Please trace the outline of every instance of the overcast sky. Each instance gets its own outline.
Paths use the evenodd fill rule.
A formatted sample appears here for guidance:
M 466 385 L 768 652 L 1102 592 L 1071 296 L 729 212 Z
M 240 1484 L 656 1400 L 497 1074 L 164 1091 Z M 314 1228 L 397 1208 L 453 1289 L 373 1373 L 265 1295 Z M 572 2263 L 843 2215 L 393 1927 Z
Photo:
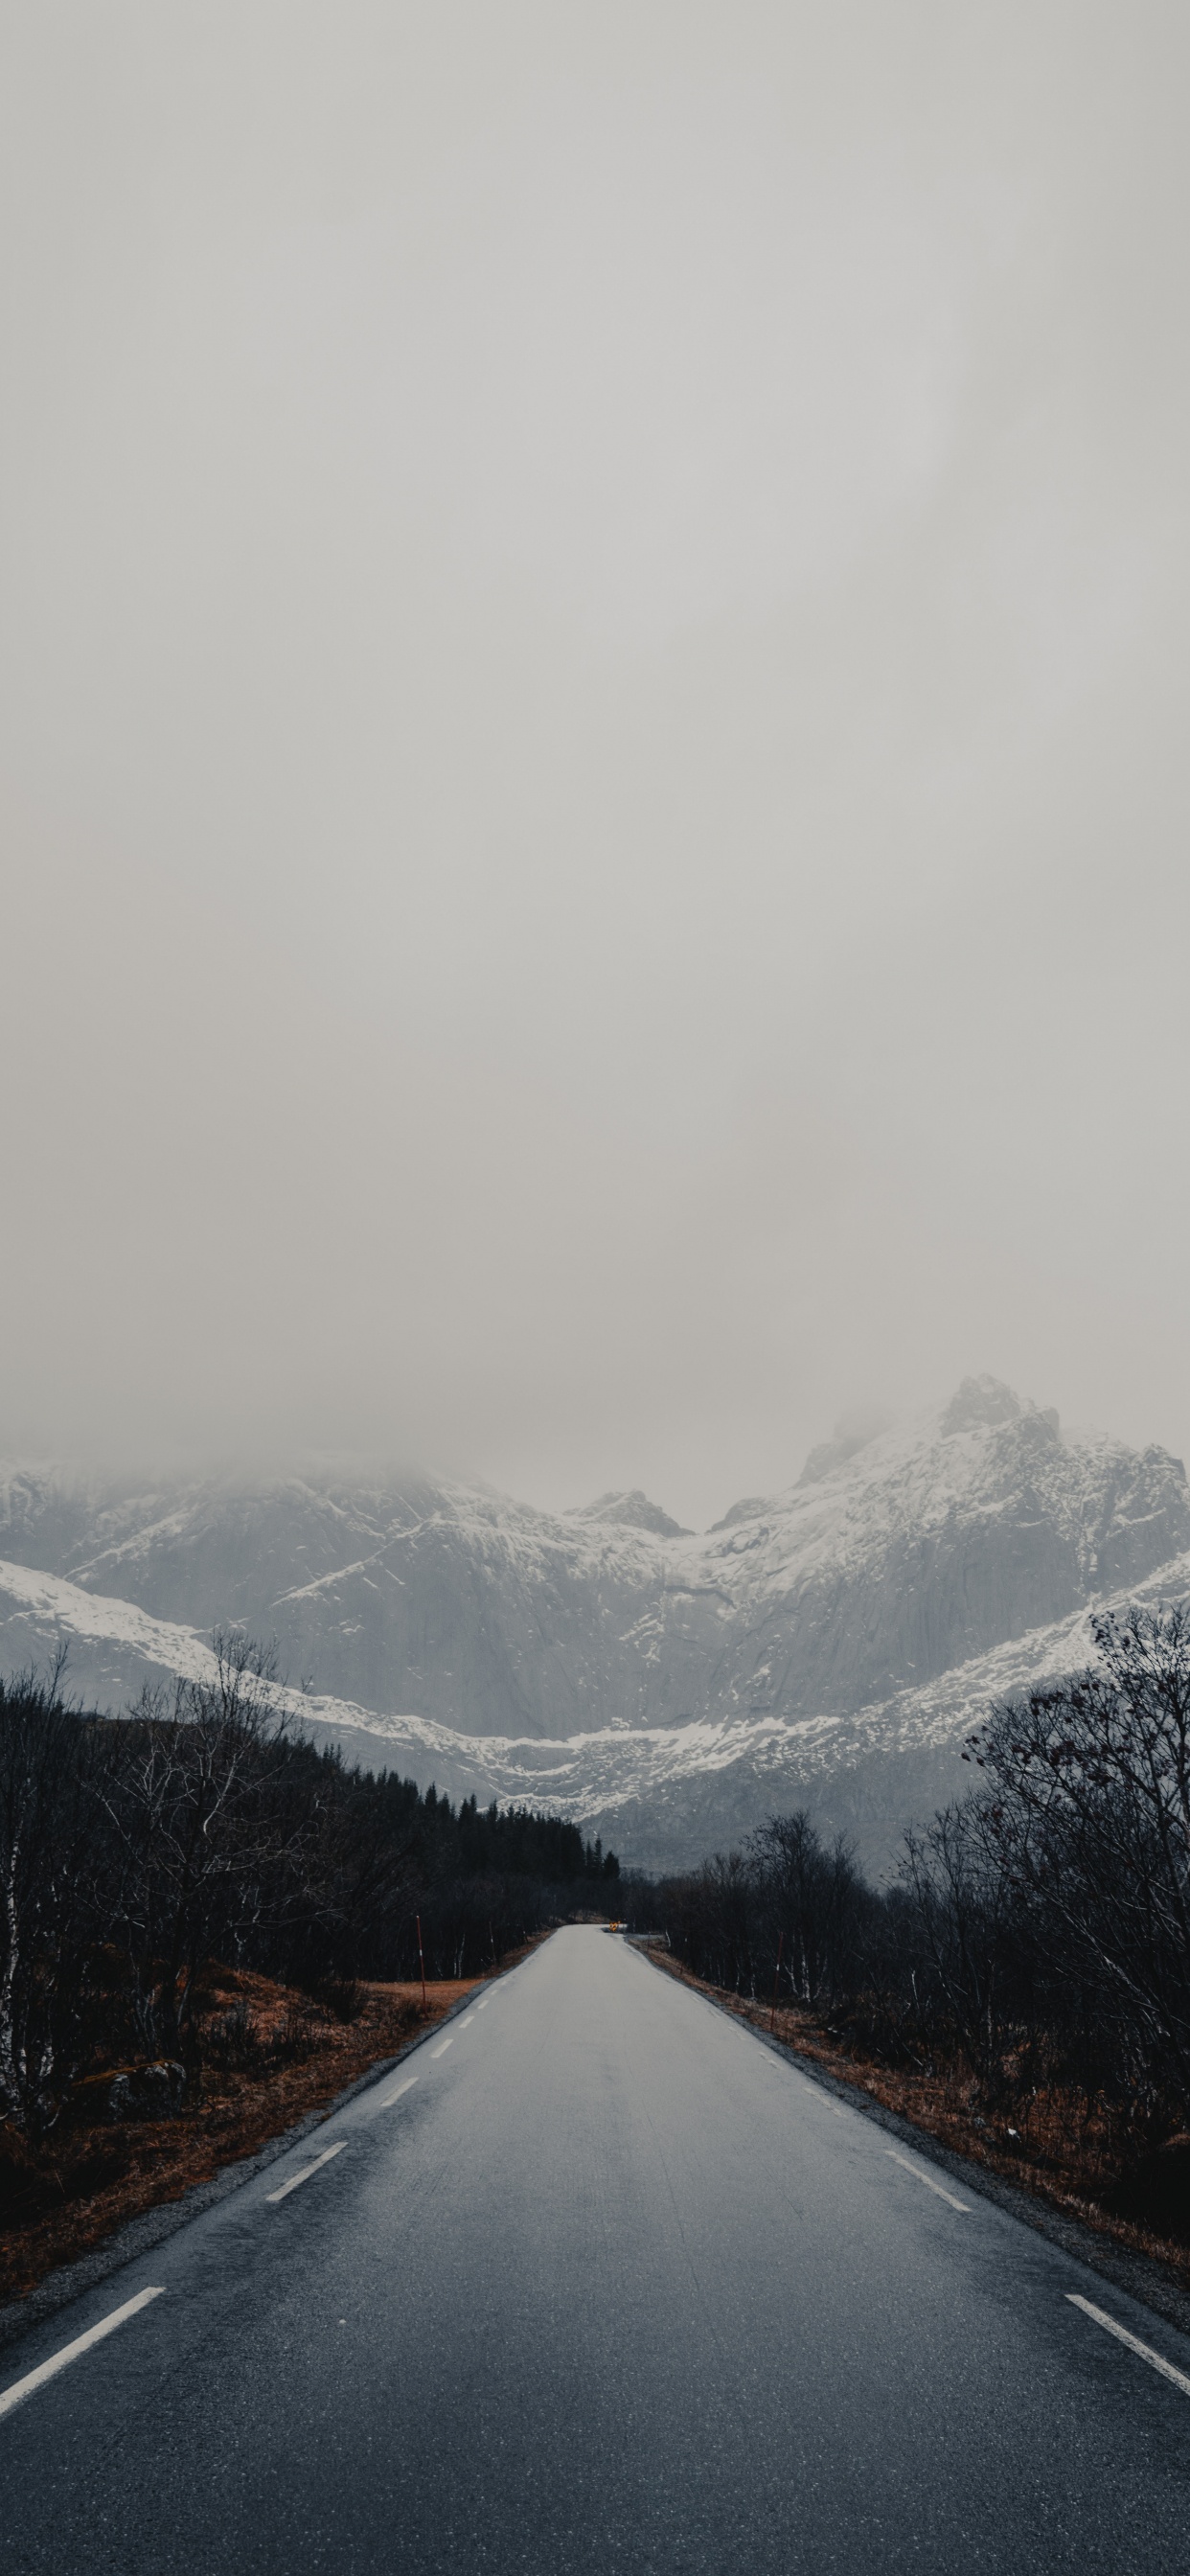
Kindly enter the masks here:
M 360 1449 L 478 1473 L 545 1504 L 639 1483 L 690 1523 L 787 1481 L 844 1410 L 920 1405 L 985 1367 L 1071 1418 L 1190 1452 L 1188 1357 L 1187 298 L 1189 15 L 1175 0 L 937 0 L 334 0 L 6 3 L 0 88 L 5 396 L 0 464 L 4 835 L 0 1449 L 126 1459 Z

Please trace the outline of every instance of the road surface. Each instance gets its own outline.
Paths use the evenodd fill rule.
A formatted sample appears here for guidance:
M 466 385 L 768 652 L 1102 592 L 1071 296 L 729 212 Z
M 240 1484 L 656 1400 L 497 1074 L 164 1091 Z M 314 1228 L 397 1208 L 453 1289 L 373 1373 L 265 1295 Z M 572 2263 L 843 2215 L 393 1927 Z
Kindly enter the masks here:
M 1190 2553 L 1190 2341 L 814 2083 L 612 1935 L 563 1930 L 454 2023 L 266 2172 L 0 2354 L 0 2566 L 79 2576 L 544 2576 L 794 2576 L 797 2571 L 1184 2572 Z M 44 2379 L 34 2374 L 124 2308 L 131 2312 Z M 7 2410 L 3 2391 L 34 2382 Z

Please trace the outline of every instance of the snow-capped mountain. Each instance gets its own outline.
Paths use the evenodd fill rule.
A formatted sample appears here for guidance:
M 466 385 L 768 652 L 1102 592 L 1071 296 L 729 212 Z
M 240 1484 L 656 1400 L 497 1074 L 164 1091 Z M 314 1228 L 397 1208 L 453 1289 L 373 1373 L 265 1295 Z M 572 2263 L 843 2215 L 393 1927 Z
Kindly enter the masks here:
M 853 1431 L 812 1454 L 797 1484 L 778 1497 L 738 1504 L 705 1536 L 684 1531 L 641 1494 L 610 1495 L 574 1514 L 546 1515 L 477 1486 L 338 1474 L 116 1494 L 50 1471 L 10 1470 L 0 1488 L 0 1654 L 10 1670 L 69 1635 L 75 1690 L 119 1707 L 146 1676 L 200 1667 L 214 1623 L 235 1621 L 279 1642 L 283 1664 L 305 1683 L 308 1718 L 370 1761 L 387 1760 L 457 1791 L 538 1798 L 594 1821 L 642 1860 L 685 1857 L 803 1792 L 827 1818 L 850 1824 L 870 1850 L 952 1785 L 958 1740 L 982 1704 L 1023 1678 L 1079 1660 L 1089 1606 L 1119 1595 L 1190 1593 L 1190 1498 L 1182 1465 L 1162 1450 L 1062 1435 L 1056 1418 L 982 1378 L 967 1381 L 945 1410 L 906 1429 Z

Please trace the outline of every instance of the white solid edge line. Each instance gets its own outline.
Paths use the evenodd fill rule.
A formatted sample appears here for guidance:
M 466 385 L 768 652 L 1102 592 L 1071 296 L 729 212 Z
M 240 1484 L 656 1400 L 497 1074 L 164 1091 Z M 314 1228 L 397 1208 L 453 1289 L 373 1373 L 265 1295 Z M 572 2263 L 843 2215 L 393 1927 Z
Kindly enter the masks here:
M 1101 2309 L 1080 2295 L 1069 2293 L 1068 2299 L 1096 2323 L 1108 2331 L 1186 2394 L 1190 2397 L 1190 2378 Z
M 277 2190 L 265 2196 L 267 2202 L 274 2205 L 280 2202 L 294 2189 L 298 2187 L 341 2151 L 348 2141 L 342 2139 L 330 2146 L 312 2162 L 293 2176 Z
M 393 2106 L 399 2099 L 415 2086 L 419 2079 L 417 2075 L 411 2075 L 383 2098 L 379 2106 L 385 2108 Z
M 0 2394 L 0 2417 L 4 2416 L 66 2366 L 100 2341 L 163 2293 L 163 2286 L 147 2288 L 112 2312 L 98 2323 Z
M 434 2048 L 430 2052 L 431 2059 L 438 2059 L 452 2043 L 456 2034 L 450 2033 Z
M 970 2214 L 970 2205 L 963 2203 L 930 2176 L 926 2174 L 896 2150 L 889 2148 L 886 2153 L 917 2180 L 946 2201 L 953 2208 L 962 2214 Z

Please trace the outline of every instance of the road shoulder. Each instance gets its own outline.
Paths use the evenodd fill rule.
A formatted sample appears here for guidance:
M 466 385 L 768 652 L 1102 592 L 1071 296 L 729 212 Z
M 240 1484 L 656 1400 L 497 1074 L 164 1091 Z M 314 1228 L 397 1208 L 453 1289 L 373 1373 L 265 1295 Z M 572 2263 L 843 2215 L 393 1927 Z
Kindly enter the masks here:
M 196 2217 L 238 2191 L 412 2055 L 438 2037 L 443 2028 L 472 2005 L 477 1995 L 498 1982 L 498 1976 L 475 1980 L 459 1998 L 395 2052 L 379 2057 L 331 2100 L 317 2106 L 249 2154 L 231 2160 L 208 2179 L 191 2186 L 181 2195 L 142 2211 L 80 2257 L 47 2273 L 27 2294 L 0 2305 L 0 2349 L 98 2283 L 174 2235 Z
M 698 1996 L 821 2090 L 856 2111 L 954 2179 L 1020 2221 L 1173 2326 L 1190 2335 L 1190 2292 L 1155 2258 L 1127 2246 L 952 2148 L 924 2127 L 878 2101 L 862 2084 L 850 2082 L 813 2057 L 760 2029 L 733 1999 L 682 1970 L 676 1961 L 656 1954 L 652 1944 L 634 1944 L 660 1974 Z

